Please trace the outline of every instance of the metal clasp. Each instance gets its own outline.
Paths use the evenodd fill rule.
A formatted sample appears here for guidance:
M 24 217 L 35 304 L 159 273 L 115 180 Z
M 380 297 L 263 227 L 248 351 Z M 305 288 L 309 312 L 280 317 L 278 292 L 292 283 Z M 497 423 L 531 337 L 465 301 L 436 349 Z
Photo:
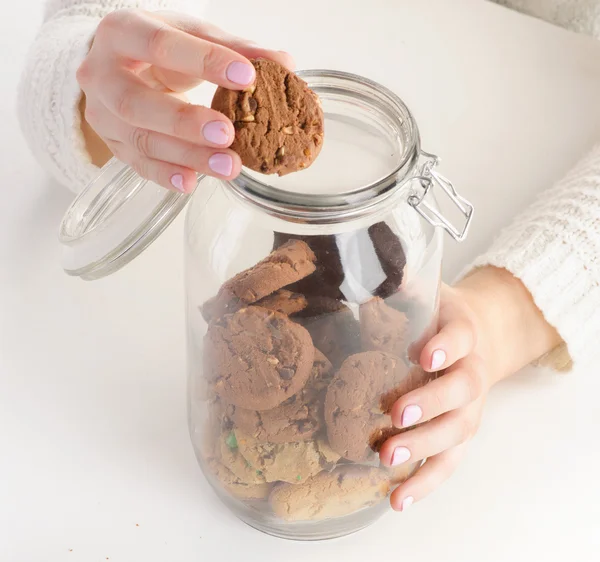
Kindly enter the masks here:
M 414 193 L 408 197 L 408 203 L 426 220 L 435 227 L 442 227 L 457 241 L 462 242 L 466 237 L 473 217 L 474 209 L 473 205 L 458 193 L 451 182 L 446 178 L 438 173 L 433 169 L 438 165 L 440 160 L 437 156 L 421 151 L 422 155 L 428 159 L 423 165 L 420 174 L 411 179 L 419 181 L 423 191 L 421 195 Z M 446 219 L 441 213 L 426 202 L 425 198 L 429 190 L 436 185 L 439 186 L 462 213 L 466 220 L 463 229 L 459 230 Z

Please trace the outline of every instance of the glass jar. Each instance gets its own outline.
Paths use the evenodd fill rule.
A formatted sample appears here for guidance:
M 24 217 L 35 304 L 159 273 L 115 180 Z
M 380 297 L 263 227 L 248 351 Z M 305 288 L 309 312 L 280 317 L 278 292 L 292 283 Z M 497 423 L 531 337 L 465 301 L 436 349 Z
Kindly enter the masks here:
M 189 200 L 185 230 L 188 355 L 188 406 L 190 435 L 201 469 L 221 500 L 243 521 L 267 533 L 291 539 L 324 539 L 351 533 L 370 524 L 388 508 L 387 495 L 419 467 L 415 464 L 390 470 L 380 465 L 377 452 L 385 439 L 401 431 L 391 426 L 390 409 L 396 398 L 432 379 L 414 363 L 421 347 L 436 330 L 442 254 L 442 227 L 459 241 L 465 236 L 474 210 L 436 170 L 437 158 L 422 151 L 417 126 L 408 108 L 394 93 L 362 77 L 331 71 L 306 71 L 299 74 L 321 98 L 325 116 L 325 140 L 320 156 L 309 169 L 277 179 L 244 170 L 233 183 L 203 177 L 193 197 L 166 192 L 116 161 L 110 162 L 67 211 L 60 233 L 66 272 L 93 280 L 118 270 L 154 240 Z M 465 217 L 464 227 L 456 229 L 439 213 L 432 188 L 442 189 Z

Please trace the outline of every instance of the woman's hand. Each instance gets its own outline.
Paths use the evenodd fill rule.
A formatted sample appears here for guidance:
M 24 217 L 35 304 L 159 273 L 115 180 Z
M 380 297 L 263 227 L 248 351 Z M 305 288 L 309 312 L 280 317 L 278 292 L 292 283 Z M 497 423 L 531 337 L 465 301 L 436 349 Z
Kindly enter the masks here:
M 77 79 L 84 93 L 84 119 L 100 139 L 90 138 L 91 130 L 82 123 L 88 149 L 92 150 L 95 164 L 103 151 L 97 147 L 104 145 L 120 160 L 130 165 L 142 176 L 170 189 L 191 193 L 196 184 L 196 172 L 229 179 L 238 175 L 242 165 L 238 155 L 228 149 L 234 138 L 234 125 L 222 114 L 211 109 L 187 103 L 182 94 L 205 80 L 230 89 L 243 90 L 255 81 L 255 70 L 247 58 L 270 58 L 292 69 L 293 61 L 286 53 L 263 49 L 247 41 L 230 35 L 209 24 L 184 15 L 169 13 L 151 13 L 129 9 L 115 11 L 104 18 L 99 25 L 89 54 L 77 71 Z
M 391 504 L 394 509 L 403 510 L 430 493 L 451 475 L 463 457 L 466 444 L 478 430 L 486 397 L 492 385 L 550 351 L 561 342 L 559 335 L 546 321 L 523 284 L 506 270 L 489 267 L 477 271 L 453 288 L 443 285 L 440 301 L 439 332 L 414 351 L 423 370 L 430 372 L 443 371 L 442 375 L 428 384 L 401 397 L 392 408 L 392 421 L 397 428 L 417 427 L 386 440 L 380 452 L 381 462 L 388 467 L 428 459 L 418 471 L 392 493 Z

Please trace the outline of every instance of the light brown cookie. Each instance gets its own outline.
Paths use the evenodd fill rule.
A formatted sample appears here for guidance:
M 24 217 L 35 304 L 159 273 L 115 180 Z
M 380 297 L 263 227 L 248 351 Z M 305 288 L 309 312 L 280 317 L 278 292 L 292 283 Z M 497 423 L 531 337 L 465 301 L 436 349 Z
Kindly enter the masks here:
M 348 356 L 360 351 L 360 326 L 349 307 L 339 301 L 326 297 L 308 297 L 308 306 L 294 316 L 294 320 L 303 326 L 309 331 L 315 346 L 323 352 L 337 369 Z
M 262 484 L 266 481 L 260 469 L 253 466 L 247 461 L 241 453 L 236 438 L 236 434 L 234 430 L 222 432 L 220 439 L 220 458 L 222 463 L 241 481 L 248 484 Z
M 304 387 L 296 394 L 275 408 L 264 411 L 249 410 L 237 407 L 231 407 L 231 417 L 236 427 L 260 442 L 281 443 L 310 440 L 324 427 L 323 410 L 324 394 L 333 375 L 333 369 L 331 363 L 319 350 L 315 349 L 315 358 L 310 378 Z
M 277 516 L 288 521 L 313 521 L 345 516 L 361 509 L 378 504 L 386 498 L 390 490 L 389 476 L 382 470 L 372 467 L 349 465 L 340 465 L 330 472 L 322 472 L 300 485 L 283 484 L 275 487 L 270 495 L 269 500 L 272 509 Z
M 323 470 L 331 469 L 340 457 L 324 441 L 320 440 L 275 444 L 271 443 L 261 443 L 237 429 L 235 433 L 239 450 L 248 463 L 260 471 L 267 482 L 281 481 L 296 484 L 303 482 Z
M 277 406 L 295 394 L 303 388 L 311 374 L 315 352 L 310 335 L 304 328 L 283 315 L 257 306 L 252 306 L 240 310 L 234 314 L 225 316 L 211 323 L 204 339 L 204 367 L 207 378 L 212 381 L 217 395 L 230 404 L 248 409 L 268 410 Z
M 371 459 L 387 438 L 401 432 L 392 426 L 389 408 L 398 397 L 415 388 L 411 373 L 402 360 L 393 355 L 377 351 L 358 353 L 350 357 L 345 361 L 331 383 L 327 393 L 324 410 L 328 437 L 331 447 L 343 457 L 356 462 L 363 462 Z
M 376 297 L 360 306 L 360 321 L 362 346 L 364 351 L 383 351 L 391 353 L 399 357 L 404 357 L 407 351 L 408 339 L 408 319 L 405 314 L 387 305 L 383 299 Z
M 257 302 L 256 305 L 267 309 L 275 311 L 288 316 L 295 314 L 303 310 L 307 307 L 307 301 L 305 296 L 301 294 L 292 292 L 288 290 L 282 289 Z
M 217 295 L 206 302 L 201 309 L 204 318 L 208 321 L 228 313 L 232 313 L 269 295 L 282 288 L 311 274 L 315 269 L 315 256 L 308 246 L 304 242 L 297 240 L 290 240 L 287 244 L 283 245 L 253 267 L 241 272 L 223 284 Z
M 235 497 L 239 499 L 248 500 L 259 500 L 268 498 L 271 489 L 271 485 L 267 483 L 251 483 L 245 482 L 233 474 L 219 459 L 207 459 L 206 466 L 221 487 Z
M 231 149 L 238 153 L 244 166 L 262 173 L 283 175 L 309 167 L 319 154 L 323 143 L 324 123 L 323 113 L 319 99 L 297 75 L 276 62 L 265 60 L 255 60 L 256 82 L 244 91 L 234 91 L 219 87 L 212 100 L 212 108 L 224 114 L 233 122 L 236 132 Z

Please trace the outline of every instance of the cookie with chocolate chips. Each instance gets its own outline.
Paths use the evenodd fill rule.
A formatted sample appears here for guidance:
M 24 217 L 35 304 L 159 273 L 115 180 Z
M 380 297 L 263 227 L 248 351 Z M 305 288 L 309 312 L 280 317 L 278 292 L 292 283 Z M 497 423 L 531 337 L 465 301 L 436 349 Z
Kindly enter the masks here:
M 285 315 L 256 306 L 251 306 L 211 322 L 204 340 L 204 359 L 206 376 L 211 382 L 217 395 L 230 404 L 256 410 L 267 410 L 277 406 L 301 390 L 310 377 L 315 355 L 315 350 L 310 335 L 305 328 L 292 321 Z
M 364 462 L 372 459 L 386 439 L 402 430 L 394 429 L 389 412 L 391 407 L 397 398 L 415 388 L 418 383 L 413 378 L 414 373 L 396 356 L 378 351 L 369 351 L 353 355 L 346 359 L 330 385 L 326 397 L 324 410 L 328 437 L 331 447 L 343 457 L 356 462 Z
M 219 87 L 213 97 L 212 108 L 226 115 L 233 123 L 236 130 L 235 138 L 231 148 L 240 155 L 243 165 L 251 169 L 266 174 L 277 174 L 281 176 L 309 167 L 319 154 L 323 143 L 324 121 L 320 100 L 301 78 L 280 64 L 272 61 L 260 59 L 252 61 L 256 71 L 256 82 L 244 91 L 234 91 Z
M 319 350 L 315 348 L 315 358 L 310 378 L 302 390 L 275 408 L 265 411 L 250 410 L 243 408 L 231 406 L 229 414 L 236 427 L 240 429 L 259 442 L 279 443 L 304 441 L 312 439 L 324 427 L 323 416 L 323 407 L 324 395 L 333 375 L 333 368 L 330 362 Z

